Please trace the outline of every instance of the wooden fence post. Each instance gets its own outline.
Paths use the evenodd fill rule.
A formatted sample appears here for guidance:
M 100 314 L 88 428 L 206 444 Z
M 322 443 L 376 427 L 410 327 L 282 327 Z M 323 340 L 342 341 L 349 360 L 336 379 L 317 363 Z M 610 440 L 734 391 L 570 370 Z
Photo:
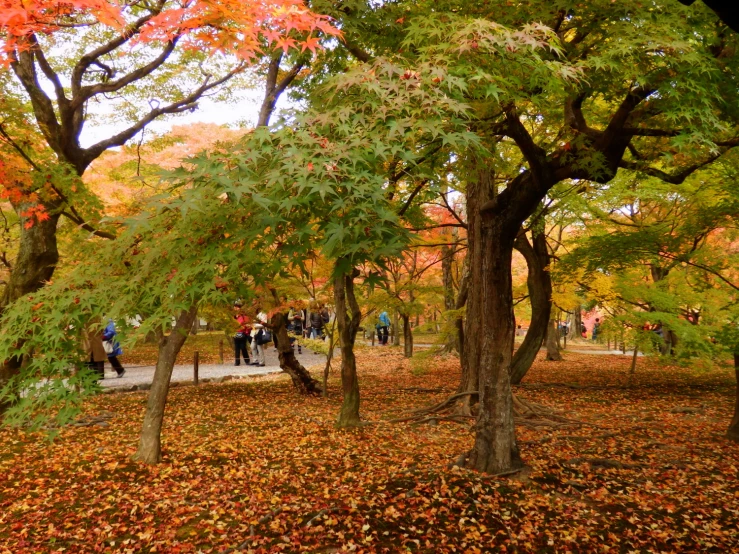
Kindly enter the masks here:
M 199 384 L 199 351 L 195 351 L 194 356 L 194 384 L 197 385 Z
M 224 363 L 224 340 L 221 338 L 219 342 L 219 348 L 220 364 L 223 365 Z

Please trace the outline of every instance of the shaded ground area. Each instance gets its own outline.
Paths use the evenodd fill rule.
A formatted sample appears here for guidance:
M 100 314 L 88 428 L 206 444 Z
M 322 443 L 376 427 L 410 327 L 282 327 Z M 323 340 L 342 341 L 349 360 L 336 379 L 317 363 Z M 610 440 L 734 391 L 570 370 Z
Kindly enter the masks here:
M 628 377 L 629 358 L 567 354 L 564 362 L 538 362 L 517 393 L 593 424 L 558 431 L 519 429 L 522 454 L 532 470 L 516 478 L 491 478 L 447 467 L 472 441 L 468 428 L 455 424 L 417 425 L 381 423 L 414 408 L 439 401 L 455 389 L 460 369 L 453 358 L 427 360 L 423 371 L 412 370 L 408 362 L 389 349 L 369 349 L 359 355 L 364 418 L 377 423 L 354 432 L 339 432 L 332 427 L 340 401 L 336 380 L 329 399 L 298 399 L 285 375 L 269 376 L 254 382 L 234 382 L 173 389 L 164 429 L 165 463 L 151 468 L 132 463 L 146 393 L 98 396 L 89 404 L 89 413 L 101 417 L 106 425 L 66 428 L 50 447 L 42 438 L 4 429 L 0 434 L 0 552 L 229 552 L 364 552 L 729 552 L 738 550 L 737 522 L 739 514 L 738 446 L 721 438 L 731 414 L 733 387 L 731 372 L 662 367 L 650 358 L 640 359 L 635 377 Z

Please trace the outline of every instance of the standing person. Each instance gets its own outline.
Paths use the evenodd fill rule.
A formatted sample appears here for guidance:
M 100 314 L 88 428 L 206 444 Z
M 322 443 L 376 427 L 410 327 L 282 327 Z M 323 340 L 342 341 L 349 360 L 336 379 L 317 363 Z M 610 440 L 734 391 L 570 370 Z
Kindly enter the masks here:
M 380 327 L 380 331 L 382 335 L 381 342 L 382 345 L 387 345 L 389 336 L 389 328 L 391 324 L 389 317 L 386 311 L 384 311 L 379 315 Z
M 103 333 L 101 329 L 94 330 L 95 324 L 89 323 L 83 331 L 83 348 L 87 355 L 87 360 L 85 363 L 87 367 L 97 374 L 97 379 L 100 380 L 104 379 L 104 365 L 107 358 L 107 354 L 103 345 Z
M 581 323 L 581 330 L 580 328 L 582 338 L 586 338 L 587 336 L 587 329 L 584 323 Z
M 252 328 L 248 317 L 242 310 L 242 304 L 238 302 L 234 304 L 234 319 L 236 320 L 238 327 L 233 337 L 234 341 L 235 361 L 235 366 L 240 366 L 242 355 L 245 366 L 250 364 L 249 348 L 248 346 L 251 342 L 251 336 Z
M 310 316 L 310 323 L 311 331 L 310 338 L 315 339 L 323 337 L 323 318 L 320 309 L 315 311 L 311 311 Z
M 596 318 L 593 326 L 592 333 L 592 341 L 596 341 L 598 337 L 600 326 L 600 322 L 599 318 Z
M 261 309 L 261 307 L 256 307 L 257 315 L 251 332 L 252 340 L 251 344 L 254 361 L 251 365 L 255 366 L 264 367 L 265 365 L 265 356 L 264 345 L 272 340 L 268 340 L 264 339 L 267 332 L 264 325 L 267 321 L 267 315 Z
M 109 346 L 104 345 L 108 360 L 117 373 L 117 377 L 120 378 L 124 376 L 125 370 L 118 359 L 118 356 L 122 356 L 123 354 L 120 344 L 115 338 L 117 334 L 114 321 L 111 318 L 103 332 L 102 338 Z

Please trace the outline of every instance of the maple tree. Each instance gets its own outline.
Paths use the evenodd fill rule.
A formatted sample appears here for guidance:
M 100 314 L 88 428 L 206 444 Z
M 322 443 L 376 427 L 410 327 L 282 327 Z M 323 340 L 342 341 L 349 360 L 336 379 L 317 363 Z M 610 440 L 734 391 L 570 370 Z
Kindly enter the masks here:
M 62 215 L 81 229 L 103 238 L 114 239 L 117 231 L 99 226 L 99 210 L 81 211 L 87 190 L 80 178 L 92 162 L 109 149 L 123 145 L 160 117 L 195 110 L 200 99 L 218 90 L 243 71 L 261 55 L 273 56 L 273 50 L 316 49 L 318 34 L 332 36 L 337 33 L 326 18 L 310 11 L 298 0 L 253 3 L 207 0 L 182 4 L 165 0 L 129 3 L 110 0 L 68 2 L 41 0 L 34 2 L 6 1 L 0 4 L 0 57 L 7 71 L 11 71 L 30 104 L 34 122 L 55 157 L 58 171 L 42 171 L 42 165 L 10 135 L 5 136 L 35 171 L 44 176 L 47 195 L 32 198 L 37 207 L 23 207 L 20 245 L 0 308 L 38 288 L 51 278 L 58 261 L 57 224 Z M 123 127 L 102 140 L 83 146 L 85 125 L 96 116 L 112 117 Z M 0 379 L 3 383 L 19 371 L 20 358 L 4 359 Z

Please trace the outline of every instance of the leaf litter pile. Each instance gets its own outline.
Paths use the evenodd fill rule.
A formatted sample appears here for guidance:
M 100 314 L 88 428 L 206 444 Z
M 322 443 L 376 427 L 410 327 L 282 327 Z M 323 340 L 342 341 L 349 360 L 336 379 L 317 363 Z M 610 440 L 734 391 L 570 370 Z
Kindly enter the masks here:
M 420 373 L 391 348 L 377 348 L 359 353 L 363 418 L 374 423 L 350 433 L 333 429 L 340 399 L 334 379 L 329 399 L 298 397 L 285 376 L 172 389 L 165 419 L 163 464 L 151 467 L 132 462 L 146 397 L 144 392 L 100 396 L 91 401 L 82 424 L 64 429 L 51 445 L 44 437 L 3 429 L 0 475 L 0 552 L 218 552 L 698 552 L 739 552 L 739 446 L 721 438 L 733 406 L 733 384 L 730 370 L 698 371 L 660 366 L 658 360 L 640 360 L 636 375 L 628 379 L 629 358 L 567 353 L 563 362 L 538 361 L 516 393 L 587 424 L 561 429 L 518 427 L 521 452 L 530 469 L 516 476 L 493 478 L 449 466 L 473 442 L 469 426 L 445 422 L 419 425 L 386 422 L 420 407 L 435 404 L 454 392 L 459 376 L 459 361 L 452 358 L 429 359 Z

